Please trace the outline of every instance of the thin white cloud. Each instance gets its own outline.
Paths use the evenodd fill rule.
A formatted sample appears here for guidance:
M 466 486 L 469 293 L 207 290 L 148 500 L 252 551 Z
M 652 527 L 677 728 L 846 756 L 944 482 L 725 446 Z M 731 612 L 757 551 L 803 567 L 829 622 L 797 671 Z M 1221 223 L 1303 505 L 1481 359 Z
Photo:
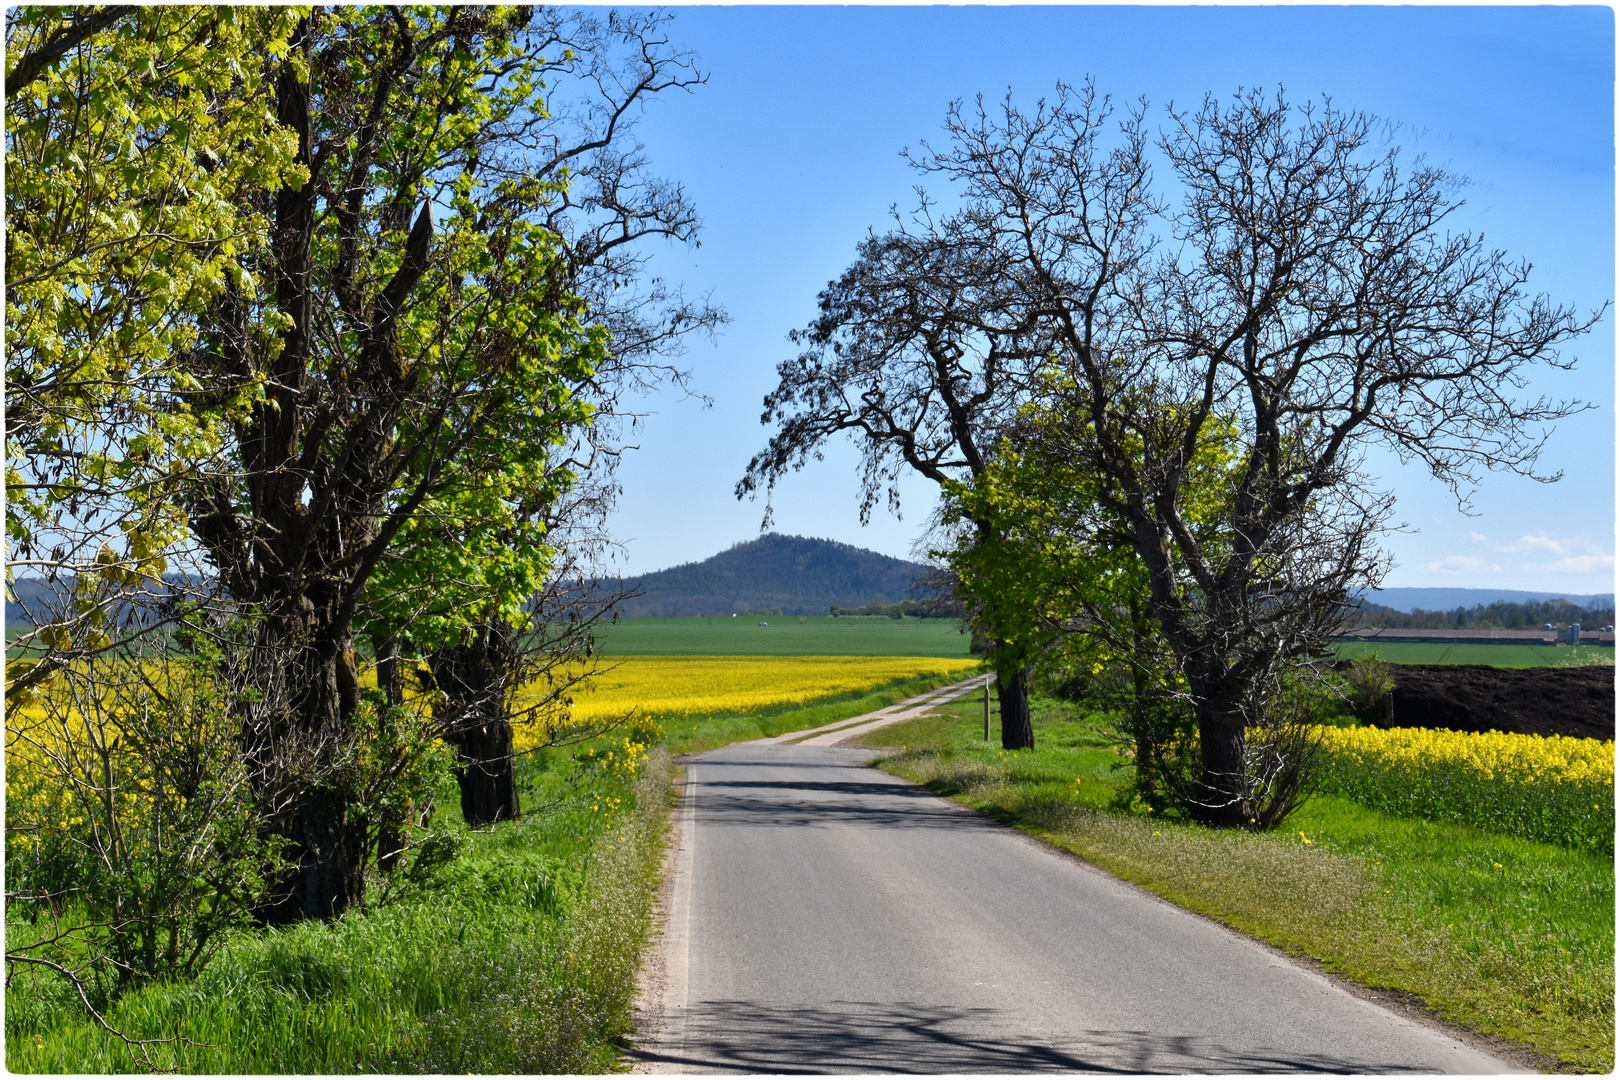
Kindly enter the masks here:
M 1476 532 L 1471 532 L 1469 536 L 1468 543 L 1474 545 L 1485 543 L 1488 539 L 1486 535 Z
M 1565 558 L 1540 568 L 1554 573 L 1592 574 L 1606 571 L 1612 572 L 1614 568 L 1614 555 L 1584 555 Z
M 1517 542 L 1504 545 L 1493 545 L 1493 550 L 1505 553 L 1522 553 L 1543 552 L 1560 556 L 1568 553 L 1572 546 L 1587 547 L 1579 542 L 1566 539 L 1561 540 L 1550 537 L 1543 533 L 1522 536 Z
M 1424 564 L 1424 569 L 1434 573 L 1444 574 L 1501 573 L 1503 568 L 1494 563 L 1487 564 L 1485 559 L 1474 556 L 1453 555 L 1437 561 Z

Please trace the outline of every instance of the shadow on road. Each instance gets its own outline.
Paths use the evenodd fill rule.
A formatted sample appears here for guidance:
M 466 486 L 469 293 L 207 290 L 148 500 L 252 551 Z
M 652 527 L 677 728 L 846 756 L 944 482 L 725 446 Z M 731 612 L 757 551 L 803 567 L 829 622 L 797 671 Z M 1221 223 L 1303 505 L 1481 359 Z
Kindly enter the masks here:
M 946 828 L 962 833 L 995 828 L 988 819 L 959 810 L 926 789 L 909 784 L 879 780 L 739 779 L 713 779 L 703 778 L 693 811 L 701 824 L 724 826 L 838 826 L 851 823 L 909 829 Z M 705 762 L 705 770 L 713 769 L 717 763 Z
M 650 1047 L 632 1054 L 660 1071 L 799 1074 L 818 1073 L 887 1072 L 906 1074 L 1080 1072 L 1109 1073 L 1396 1073 L 1421 1071 L 1390 1061 L 1229 1050 L 1217 1040 L 1196 1036 L 1170 1036 L 1128 1031 L 1081 1031 L 1060 1042 L 1032 1043 L 1018 1039 L 1018 1019 L 999 1010 L 839 1001 L 824 1007 L 775 1007 L 745 1000 L 697 1003 L 688 1013 L 684 1047 Z

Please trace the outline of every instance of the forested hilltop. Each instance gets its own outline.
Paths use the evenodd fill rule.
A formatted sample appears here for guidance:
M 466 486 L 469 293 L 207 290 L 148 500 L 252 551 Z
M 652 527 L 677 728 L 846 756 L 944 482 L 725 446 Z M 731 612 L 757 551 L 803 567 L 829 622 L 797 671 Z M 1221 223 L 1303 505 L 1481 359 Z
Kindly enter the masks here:
M 1365 600 L 1361 604 L 1361 621 L 1363 625 L 1394 629 L 1437 629 L 1452 628 L 1516 630 L 1540 629 L 1549 624 L 1562 627 L 1576 622 L 1587 628 L 1614 624 L 1615 606 L 1611 599 L 1593 597 L 1585 604 L 1578 604 L 1562 598 L 1540 601 L 1522 602 L 1504 601 L 1437 611 L 1417 608 L 1404 612 Z
M 632 617 L 760 613 L 794 615 L 826 615 L 833 606 L 844 608 L 899 604 L 910 596 L 913 582 L 926 566 L 833 541 L 771 533 L 752 541 L 743 542 L 700 562 L 689 563 L 635 578 L 640 594 L 617 605 L 621 616 Z

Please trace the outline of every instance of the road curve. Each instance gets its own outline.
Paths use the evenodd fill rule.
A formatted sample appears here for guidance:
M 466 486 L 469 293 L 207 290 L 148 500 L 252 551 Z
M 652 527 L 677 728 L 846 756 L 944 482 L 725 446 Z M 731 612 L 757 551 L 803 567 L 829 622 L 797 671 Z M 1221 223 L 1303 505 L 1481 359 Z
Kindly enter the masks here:
M 1429 1027 L 1390 1013 L 1247 939 L 1056 853 L 924 789 L 863 766 L 871 752 L 835 746 L 754 742 L 710 752 L 689 762 L 664 940 L 662 1003 L 640 1048 L 637 1071 L 715 1073 L 1345 1072 L 1492 1073 L 1521 1071 Z

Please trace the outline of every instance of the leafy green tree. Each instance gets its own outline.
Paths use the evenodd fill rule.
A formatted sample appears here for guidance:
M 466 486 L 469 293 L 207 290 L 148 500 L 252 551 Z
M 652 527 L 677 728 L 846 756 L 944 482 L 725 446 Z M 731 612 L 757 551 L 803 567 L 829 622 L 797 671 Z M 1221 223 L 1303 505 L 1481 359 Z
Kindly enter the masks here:
M 1130 551 L 1092 521 L 1079 530 L 1061 511 L 1071 505 L 1070 494 L 1082 498 L 1090 478 L 1061 466 L 1049 472 L 1035 455 L 1018 452 L 1012 435 L 999 443 L 984 472 L 970 481 L 949 481 L 944 487 L 942 523 L 956 534 L 955 545 L 932 552 L 954 571 L 971 623 L 996 643 L 990 657 L 998 670 L 1029 670 L 1039 666 L 1076 665 L 1098 669 L 1121 662 L 1146 662 L 1135 636 L 1119 637 L 1117 613 L 1139 608 L 1142 580 Z M 1036 418 L 1035 406 L 1022 410 L 1025 424 Z M 1023 740 L 1033 746 L 1033 730 Z
M 938 552 L 955 571 L 974 617 L 990 620 L 1025 651 L 1023 661 L 1085 683 L 1090 694 L 1118 710 L 1135 770 L 1133 792 L 1158 811 L 1185 810 L 1197 748 L 1189 687 L 1153 613 L 1150 581 L 1127 522 L 1108 508 L 1107 480 L 1080 457 L 1051 450 L 1084 435 L 1088 419 L 1063 407 L 1073 381 L 1052 371 L 1046 376 L 1039 402 L 1024 407 L 999 445 L 985 473 L 971 484 L 953 483 L 946 488 L 945 522 L 990 520 L 996 540 L 988 544 L 964 537 L 954 549 Z M 1184 504 L 1189 525 L 1210 543 L 1216 542 L 1223 498 L 1237 461 L 1238 429 L 1229 423 L 1211 423 L 1186 480 Z
M 568 667 L 584 651 L 573 638 L 531 633 L 535 598 L 545 595 L 566 555 L 559 551 L 553 516 L 578 479 L 572 461 L 556 453 L 571 431 L 593 419 L 590 404 L 575 396 L 571 411 L 531 400 L 526 382 L 516 381 L 484 434 L 487 444 L 471 447 L 463 454 L 482 463 L 478 471 L 462 473 L 460 482 L 425 499 L 419 513 L 405 526 L 371 578 L 357 616 L 357 629 L 372 641 L 379 658 L 379 684 L 396 707 L 405 701 L 405 665 L 415 665 L 420 683 L 432 690 L 433 729 L 457 748 L 463 816 L 472 825 L 518 818 L 520 811 L 515 784 L 512 721 L 514 712 L 537 720 L 547 743 L 565 726 L 566 696 L 561 690 L 522 710 L 515 701 L 540 671 Z M 383 839 L 385 849 L 396 843 L 391 829 Z
M 295 655 L 284 668 L 288 707 L 261 729 L 246 733 L 260 797 L 272 807 L 298 867 L 270 919 L 325 916 L 343 911 L 363 897 L 364 866 L 385 818 L 377 792 L 407 773 L 426 740 L 404 738 L 393 761 L 365 754 L 373 721 L 361 693 L 355 635 L 369 585 L 403 538 L 460 535 L 479 514 L 498 519 L 513 479 L 540 470 L 559 437 L 590 422 L 592 409 L 574 392 L 605 359 L 605 333 L 586 323 L 580 302 L 567 290 L 564 254 L 544 215 L 559 197 L 559 182 L 532 167 L 544 140 L 543 81 L 555 42 L 533 8 L 318 9 L 299 21 L 275 87 L 277 118 L 294 133 L 307 181 L 283 184 L 263 206 L 274 222 L 255 274 L 218 300 L 193 365 L 205 384 L 264 386 L 263 394 L 233 420 L 229 442 L 232 469 L 201 476 L 189 488 L 189 518 L 229 595 L 261 614 L 264 644 Z M 421 580 L 443 583 L 444 552 L 418 564 Z M 458 520 L 429 527 L 435 512 Z
M 487 424 L 487 446 L 468 451 L 483 467 L 440 496 L 430 497 L 378 567 L 361 607 L 362 630 L 380 656 L 379 676 L 393 698 L 403 700 L 403 664 L 414 663 L 434 686 L 438 729 L 457 747 L 462 811 L 470 824 L 481 825 L 518 816 L 512 724 L 528 724 L 541 745 L 586 738 L 595 729 L 573 725 L 567 718 L 571 690 L 592 670 L 593 628 L 624 593 L 596 580 L 600 553 L 611 544 L 604 523 L 614 500 L 628 393 L 666 384 L 685 389 L 688 376 L 672 364 L 692 334 L 708 333 L 726 317 L 718 308 L 644 273 L 649 238 L 694 244 L 699 220 L 680 186 L 654 175 L 635 135 L 637 114 L 654 96 L 697 86 L 704 78 L 691 56 L 670 44 L 665 13 L 594 14 L 545 10 L 532 15 L 527 33 L 550 43 L 544 64 L 546 99 L 531 106 L 539 122 L 527 133 L 526 176 L 551 185 L 550 201 L 534 219 L 550 233 L 561 255 L 559 284 L 582 301 L 589 320 L 603 329 L 607 346 L 570 389 L 573 399 L 588 403 L 589 423 L 557 423 L 557 414 L 516 384 L 502 405 L 504 416 Z
M 250 265 L 264 245 L 269 221 L 255 198 L 304 175 L 293 132 L 276 123 L 274 75 L 285 62 L 296 17 L 290 8 L 15 7 L 7 15 L 6 370 L 8 591 L 19 573 L 36 587 L 19 596 L 35 626 L 19 642 L 44 651 L 40 664 L 8 666 L 8 688 L 25 692 L 79 657 L 112 647 L 131 602 L 172 592 L 161 579 L 186 529 L 176 481 L 218 454 L 228 419 L 245 409 L 261 388 L 247 380 L 222 393 L 185 364 L 211 306 L 229 289 L 252 283 Z

